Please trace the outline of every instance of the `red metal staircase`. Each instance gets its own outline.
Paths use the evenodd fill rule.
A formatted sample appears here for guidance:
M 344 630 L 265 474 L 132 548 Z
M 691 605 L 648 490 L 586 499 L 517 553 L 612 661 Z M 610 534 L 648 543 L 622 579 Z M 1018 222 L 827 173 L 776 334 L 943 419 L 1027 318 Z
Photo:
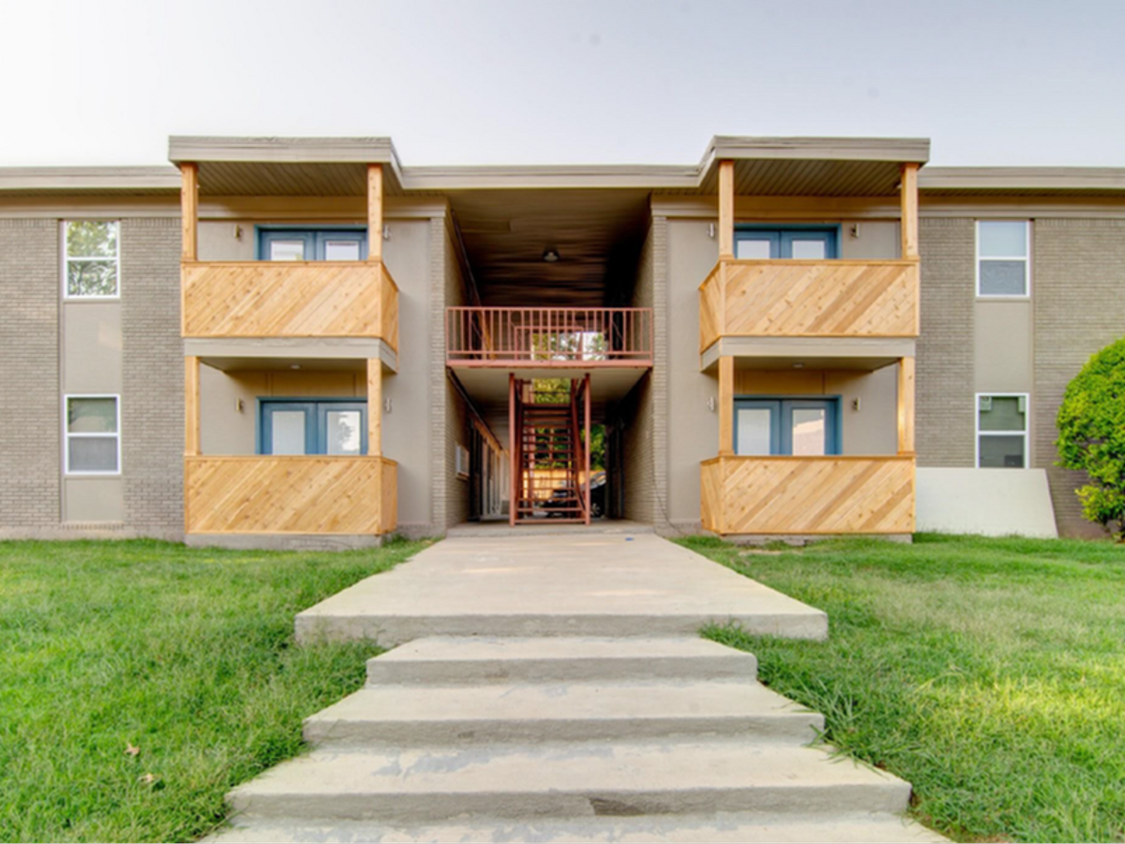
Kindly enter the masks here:
M 511 483 L 510 524 L 514 525 L 550 516 L 555 520 L 590 524 L 589 488 L 585 481 L 589 474 L 590 395 L 588 374 L 583 380 L 571 380 L 560 388 L 555 378 L 545 392 L 544 384 L 516 379 L 513 373 L 510 377 Z

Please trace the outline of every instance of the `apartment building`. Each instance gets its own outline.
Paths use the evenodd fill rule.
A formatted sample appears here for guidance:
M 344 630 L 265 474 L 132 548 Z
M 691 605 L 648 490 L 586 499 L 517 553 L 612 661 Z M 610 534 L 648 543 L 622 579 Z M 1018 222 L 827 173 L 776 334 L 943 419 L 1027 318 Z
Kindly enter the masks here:
M 698 165 L 677 166 L 405 167 L 388 138 L 171 138 L 169 167 L 0 169 L 0 350 L 7 362 L 0 391 L 0 536 L 142 535 L 239 546 L 346 547 L 375 543 L 390 533 L 433 537 L 466 522 L 496 522 L 531 531 L 544 522 L 627 519 L 669 534 L 707 530 L 734 538 L 858 533 L 904 537 L 922 529 L 1098 535 L 1079 515 L 1074 474 L 1055 467 L 1054 420 L 1064 387 L 1090 355 L 1125 330 L 1125 168 L 928 168 L 929 141 L 916 139 L 714 138 Z

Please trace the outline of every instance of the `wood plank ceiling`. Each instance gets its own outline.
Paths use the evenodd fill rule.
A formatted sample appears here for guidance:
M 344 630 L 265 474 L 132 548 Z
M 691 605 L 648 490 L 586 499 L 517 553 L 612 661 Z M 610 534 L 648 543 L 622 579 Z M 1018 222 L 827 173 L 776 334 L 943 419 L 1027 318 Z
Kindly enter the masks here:
M 464 191 L 450 193 L 450 200 L 483 305 L 491 306 L 578 307 L 627 306 L 648 218 L 648 191 L 630 189 L 608 190 L 562 190 L 543 191 L 517 190 Z M 555 250 L 560 258 L 551 264 L 543 259 L 546 251 Z

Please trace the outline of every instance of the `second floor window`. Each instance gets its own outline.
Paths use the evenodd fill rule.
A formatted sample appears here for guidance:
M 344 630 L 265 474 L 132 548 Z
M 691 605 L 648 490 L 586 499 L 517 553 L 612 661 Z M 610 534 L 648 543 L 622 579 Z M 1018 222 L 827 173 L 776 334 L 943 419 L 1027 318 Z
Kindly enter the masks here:
M 116 298 L 119 294 L 119 223 L 111 221 L 69 221 L 64 223 L 64 244 L 65 266 L 64 289 L 66 298 Z
M 1027 297 L 1029 289 L 1029 223 L 1025 221 L 978 221 L 977 226 L 977 295 L 983 297 Z
M 805 226 L 790 228 L 747 227 L 735 229 L 735 258 L 740 259 L 760 260 L 781 259 L 827 260 L 837 258 L 837 228 Z
M 287 228 L 264 228 L 259 231 L 259 255 L 262 260 L 275 261 L 356 261 L 365 260 L 367 255 L 367 232 L 363 229 L 340 229 L 336 230 Z

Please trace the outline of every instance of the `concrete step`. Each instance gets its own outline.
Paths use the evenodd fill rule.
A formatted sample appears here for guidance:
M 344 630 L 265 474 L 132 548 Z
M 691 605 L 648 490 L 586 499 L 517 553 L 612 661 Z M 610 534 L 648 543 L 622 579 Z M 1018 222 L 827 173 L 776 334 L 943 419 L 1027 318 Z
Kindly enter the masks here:
M 684 681 L 665 680 L 627 683 L 489 684 L 481 686 L 380 686 L 361 690 L 305 720 L 304 735 L 311 744 L 415 744 L 419 745 L 611 740 L 616 741 L 692 736 L 752 736 L 800 745 L 812 742 L 823 727 L 823 716 L 805 710 L 754 681 Z
M 282 764 L 229 793 L 232 809 L 251 816 L 366 820 L 376 819 L 389 824 L 447 820 L 465 815 L 517 818 L 656 815 L 725 812 L 905 812 L 911 787 L 895 777 L 830 756 L 821 750 L 749 740 L 682 742 L 549 744 L 521 747 L 414 748 L 400 751 L 321 749 Z
M 758 662 L 753 655 L 696 637 L 646 637 L 622 639 L 579 637 L 511 638 L 477 636 L 469 637 L 429 637 L 412 641 L 368 661 L 368 684 L 437 684 L 588 681 L 620 681 L 671 678 L 684 680 L 701 679 L 755 679 Z
M 342 820 L 313 822 L 305 818 L 257 820 L 228 829 L 209 841 L 227 844 L 318 842 L 325 844 L 349 844 L 374 841 L 414 844 L 457 841 L 476 842 L 616 842 L 664 844 L 708 844 L 730 844 L 768 842 L 843 844 L 847 842 L 872 842 L 876 844 L 899 842 L 942 842 L 947 840 L 927 828 L 896 816 L 881 813 L 822 816 L 804 814 L 793 816 L 763 814 L 722 813 L 694 816 L 597 817 L 574 819 L 540 818 L 521 820 L 483 818 L 435 825 L 390 827 L 381 823 Z

